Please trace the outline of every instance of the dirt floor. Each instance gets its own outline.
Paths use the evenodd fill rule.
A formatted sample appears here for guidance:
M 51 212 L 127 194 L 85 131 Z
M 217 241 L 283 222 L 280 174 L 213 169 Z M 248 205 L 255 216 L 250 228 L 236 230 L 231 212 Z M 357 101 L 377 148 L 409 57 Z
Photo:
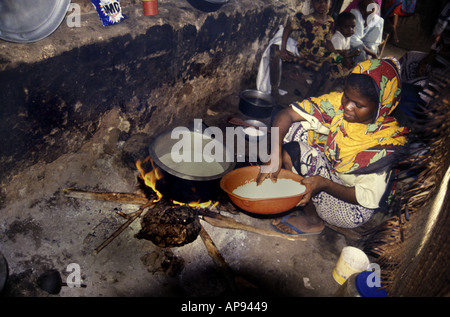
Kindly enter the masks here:
M 291 241 L 283 238 L 271 237 L 246 231 L 220 228 L 210 225 L 201 219 L 201 224 L 209 235 L 234 275 L 250 284 L 238 283 L 230 286 L 228 275 L 213 261 L 200 237 L 190 244 L 168 249 L 159 248 L 150 241 L 137 239 L 134 235 L 140 231 L 140 220 L 135 221 L 98 254 L 93 254 L 96 248 L 126 221 L 117 212 L 129 213 L 137 210 L 139 206 L 67 197 L 63 189 L 72 188 L 91 191 L 135 193 L 139 192 L 137 177 L 138 173 L 133 164 L 134 159 L 146 154 L 127 150 L 130 155 L 124 158 L 125 149 L 142 149 L 142 139 L 137 136 L 126 143 L 120 142 L 114 132 L 117 117 L 111 112 L 110 119 L 103 122 L 100 131 L 76 153 L 66 154 L 49 164 L 37 164 L 15 176 L 6 189 L 6 199 L 0 211 L 0 238 L 1 252 L 9 265 L 9 276 L 1 296 L 117 297 L 146 296 L 213 296 L 230 295 L 235 293 L 274 296 L 333 296 L 340 285 L 332 278 L 332 271 L 343 247 L 351 243 L 341 234 L 327 227 L 320 235 L 307 237 L 307 241 Z M 233 95 L 210 108 L 204 119 L 208 125 L 222 124 L 229 115 L 235 115 L 245 118 L 238 110 L 239 96 Z M 270 219 L 251 216 L 233 209 L 231 204 L 216 207 L 224 215 L 243 223 L 270 230 Z M 55 295 L 43 290 L 39 277 L 50 270 L 58 270 L 65 285 Z M 296 87 L 287 71 L 280 87 L 289 93 L 279 99 L 279 104 L 286 104 L 298 98 L 295 94 Z M 402 56 L 405 50 L 388 44 L 384 55 Z M 74 281 L 77 287 L 69 287 Z M 76 279 L 78 272 L 82 280 Z

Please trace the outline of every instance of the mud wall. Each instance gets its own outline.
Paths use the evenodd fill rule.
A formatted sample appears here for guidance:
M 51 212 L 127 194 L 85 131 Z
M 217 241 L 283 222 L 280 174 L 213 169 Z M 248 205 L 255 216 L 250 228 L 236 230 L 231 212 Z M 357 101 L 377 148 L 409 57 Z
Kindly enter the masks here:
M 160 0 L 158 16 L 143 16 L 141 3 L 137 1 L 123 1 L 123 11 L 129 17 L 118 25 L 103 27 L 97 14 L 86 1 L 79 0 L 82 9 L 79 27 L 71 27 L 64 21 L 56 31 L 48 37 L 35 43 L 20 44 L 1 41 L 0 49 L 0 176 L 5 183 L 17 169 L 24 169 L 41 160 L 51 162 L 62 154 L 75 151 L 96 132 L 104 115 L 113 110 L 120 115 L 119 138 L 125 140 L 135 133 L 143 132 L 151 134 L 173 124 L 181 125 L 205 112 L 209 104 L 216 102 L 226 95 L 239 90 L 246 81 L 255 76 L 260 57 L 270 37 L 293 10 L 288 1 L 257 1 L 251 0 L 231 1 L 214 12 L 203 12 L 194 8 L 186 1 Z

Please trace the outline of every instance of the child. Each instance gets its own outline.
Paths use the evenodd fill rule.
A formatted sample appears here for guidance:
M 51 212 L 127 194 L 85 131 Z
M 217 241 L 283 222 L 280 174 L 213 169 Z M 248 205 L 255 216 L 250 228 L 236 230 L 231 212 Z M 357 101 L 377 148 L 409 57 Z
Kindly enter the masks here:
M 331 41 L 335 50 L 339 55 L 343 57 L 342 63 L 346 71 L 343 77 L 349 74 L 350 70 L 354 67 L 353 57 L 359 55 L 360 51 L 359 49 L 351 51 L 350 46 L 350 37 L 355 33 L 356 19 L 354 15 L 350 12 L 343 12 L 337 17 L 336 24 L 336 30 L 333 36 Z
M 354 14 L 356 18 L 355 34 L 351 37 L 350 42 L 351 48 L 359 49 L 361 50 L 361 54 L 355 58 L 357 62 L 361 62 L 367 59 L 372 58 L 376 59 L 379 58 L 378 53 L 378 48 L 382 41 L 382 37 L 384 25 L 384 19 L 380 17 L 376 11 L 374 13 L 375 8 L 370 11 L 366 11 L 371 8 L 369 5 L 376 7 L 377 3 L 373 0 L 360 0 L 358 4 L 358 9 L 351 10 L 350 12 Z
M 353 57 L 360 55 L 360 50 L 359 49 L 352 51 L 350 49 L 350 37 L 354 34 L 356 22 L 355 16 L 349 12 L 343 12 L 336 18 L 336 28 L 331 40 L 333 47 L 334 58 L 330 58 L 329 62 L 323 65 L 321 72 L 316 77 L 308 92 L 307 97 L 319 95 L 330 92 L 336 80 L 344 78 L 350 73 L 354 66 Z
M 282 61 L 289 62 L 295 62 L 310 70 L 316 71 L 320 70 L 324 61 L 328 59 L 333 48 L 331 43 L 332 31 L 334 27 L 334 19 L 328 14 L 331 4 L 331 0 L 311 0 L 314 11 L 308 15 L 304 15 L 299 11 L 284 28 L 281 26 L 279 31 L 271 40 L 262 57 L 258 72 L 256 85 L 258 90 L 269 94 L 273 93 L 277 95 L 281 77 L 281 69 Z M 298 31 L 298 38 L 296 41 L 290 36 L 293 31 Z M 271 88 L 276 86 L 276 90 Z
M 331 40 L 334 21 L 332 17 L 328 14 L 331 4 L 331 0 L 312 0 L 312 4 L 314 11 L 308 15 L 296 14 L 290 23 L 285 28 L 283 32 L 282 41 L 280 49 L 280 56 L 283 61 L 291 61 L 296 62 L 307 68 L 318 72 L 323 63 L 329 56 L 330 47 L 332 47 Z M 299 31 L 299 36 L 297 40 L 297 46 L 298 54 L 293 53 L 286 50 L 287 41 L 290 35 L 294 30 Z

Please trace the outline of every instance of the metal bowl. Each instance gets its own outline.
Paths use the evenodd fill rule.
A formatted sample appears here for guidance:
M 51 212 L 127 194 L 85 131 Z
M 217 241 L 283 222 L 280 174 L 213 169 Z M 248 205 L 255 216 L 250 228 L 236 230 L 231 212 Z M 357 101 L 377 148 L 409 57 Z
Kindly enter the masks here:
M 265 139 L 267 136 L 267 130 L 263 129 L 259 129 L 252 127 L 243 127 L 242 132 L 243 137 L 250 142 L 258 142 Z M 245 122 L 256 127 L 267 128 L 267 125 L 260 121 L 251 119 L 252 120 L 245 120 Z
M 306 189 L 305 192 L 296 195 L 276 198 L 254 199 L 239 196 L 233 193 L 234 189 L 249 182 L 255 181 L 260 169 L 260 166 L 250 166 L 233 170 L 222 177 L 220 184 L 221 188 L 227 193 L 233 203 L 242 209 L 251 213 L 258 214 L 268 215 L 281 213 L 289 210 L 295 207 L 300 202 L 304 195 L 311 190 L 308 184 L 305 185 Z M 304 178 L 299 175 L 282 168 L 278 176 L 279 179 L 291 179 L 300 182 Z
M 239 96 L 240 98 L 239 106 L 239 110 L 244 114 L 251 117 L 256 118 L 266 118 L 270 116 L 275 105 L 275 99 L 270 95 L 265 93 L 258 90 L 247 89 L 240 92 Z
M 64 19 L 69 8 L 71 1 L 67 0 L 51 1 L 53 0 L 36 0 L 32 1 L 26 0 L 15 0 L 13 1 L 0 1 L 0 39 L 18 43 L 29 43 L 38 41 L 48 36 L 56 30 Z

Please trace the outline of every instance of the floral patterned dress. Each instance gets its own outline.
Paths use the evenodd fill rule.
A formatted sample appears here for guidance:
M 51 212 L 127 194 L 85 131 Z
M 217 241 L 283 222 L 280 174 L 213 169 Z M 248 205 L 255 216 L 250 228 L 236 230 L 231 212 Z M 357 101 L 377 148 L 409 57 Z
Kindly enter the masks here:
M 297 41 L 297 45 L 300 57 L 296 61 L 305 67 L 315 71 L 319 70 L 324 62 L 331 59 L 330 52 L 327 51 L 326 46 L 326 41 L 331 41 L 332 35 L 332 31 L 334 27 L 334 20 L 330 15 L 325 23 L 320 22 L 312 15 L 306 15 L 296 14 L 290 23 L 293 30 L 299 31 L 299 36 Z

